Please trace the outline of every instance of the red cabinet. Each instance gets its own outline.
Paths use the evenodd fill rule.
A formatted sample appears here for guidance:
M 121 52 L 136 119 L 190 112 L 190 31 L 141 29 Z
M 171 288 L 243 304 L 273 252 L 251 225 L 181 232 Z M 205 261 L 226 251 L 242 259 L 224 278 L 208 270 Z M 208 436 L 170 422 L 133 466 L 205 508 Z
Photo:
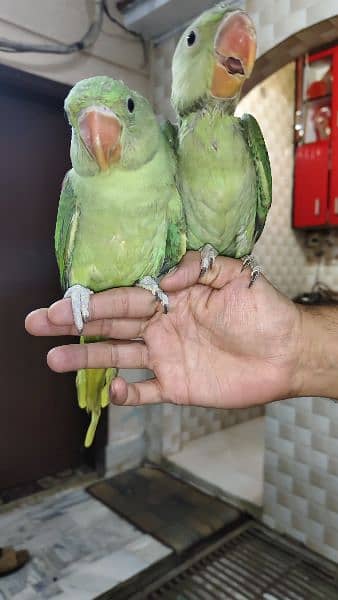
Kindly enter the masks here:
M 297 135 L 295 156 L 293 226 L 297 228 L 319 228 L 338 227 L 338 45 L 325 51 L 310 56 L 308 63 L 303 69 L 298 69 L 297 78 L 301 77 L 301 83 L 297 82 L 297 88 L 300 92 L 301 97 L 297 99 L 296 128 Z
M 301 145 L 296 149 L 295 172 L 295 183 L 294 226 L 298 228 L 316 227 L 325 225 L 328 218 L 328 204 L 327 206 L 329 175 L 329 146 L 327 141 L 320 141 Z

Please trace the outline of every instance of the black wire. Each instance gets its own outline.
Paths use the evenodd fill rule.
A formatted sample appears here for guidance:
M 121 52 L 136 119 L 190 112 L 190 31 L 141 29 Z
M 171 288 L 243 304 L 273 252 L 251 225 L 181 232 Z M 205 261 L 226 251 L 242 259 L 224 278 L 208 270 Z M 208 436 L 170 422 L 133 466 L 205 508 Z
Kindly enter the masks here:
M 126 27 L 117 19 L 110 13 L 107 3 L 107 0 L 103 0 L 103 8 L 104 12 L 110 21 L 117 25 L 120 28 L 127 33 L 128 33 L 133 36 L 138 38 L 141 42 L 143 47 L 144 58 L 145 66 L 147 63 L 147 54 L 146 43 L 144 38 L 142 34 L 133 30 L 129 29 Z
M 144 39 L 142 35 L 138 32 L 131 30 L 126 27 L 112 15 L 111 14 L 107 5 L 107 0 L 103 0 L 103 5 L 104 11 L 106 15 L 109 19 L 123 30 L 128 33 L 143 40 Z

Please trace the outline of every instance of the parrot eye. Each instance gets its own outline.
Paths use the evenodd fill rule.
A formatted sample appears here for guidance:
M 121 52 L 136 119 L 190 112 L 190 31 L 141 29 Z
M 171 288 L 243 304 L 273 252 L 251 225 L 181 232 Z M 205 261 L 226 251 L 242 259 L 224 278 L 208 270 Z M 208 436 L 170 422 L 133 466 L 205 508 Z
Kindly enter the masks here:
M 187 39 L 187 43 L 188 47 L 191 47 L 195 44 L 197 39 L 197 35 L 195 31 L 193 30 L 188 34 Z
M 135 108 L 135 103 L 133 99 L 131 98 L 129 98 L 127 102 L 128 111 L 131 113 L 133 113 Z

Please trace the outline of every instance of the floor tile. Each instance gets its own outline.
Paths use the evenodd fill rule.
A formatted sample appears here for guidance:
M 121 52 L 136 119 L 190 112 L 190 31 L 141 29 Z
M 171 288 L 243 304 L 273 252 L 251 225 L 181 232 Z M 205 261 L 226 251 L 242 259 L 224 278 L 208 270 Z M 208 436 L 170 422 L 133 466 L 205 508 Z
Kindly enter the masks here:
M 0 600 L 38 600 L 51 598 L 57 600 L 91 600 L 95 596 L 111 588 L 169 554 L 171 550 L 137 529 L 82 490 L 74 490 L 57 494 L 39 501 L 0 515 L 0 546 L 12 545 L 18 548 L 26 547 L 30 551 L 32 559 L 24 569 L 0 580 Z

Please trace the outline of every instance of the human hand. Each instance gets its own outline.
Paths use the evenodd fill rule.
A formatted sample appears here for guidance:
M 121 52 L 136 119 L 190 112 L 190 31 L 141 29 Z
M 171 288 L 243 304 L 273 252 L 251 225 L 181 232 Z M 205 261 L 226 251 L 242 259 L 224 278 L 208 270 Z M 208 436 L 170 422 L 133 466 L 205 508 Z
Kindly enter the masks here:
M 298 395 L 302 386 L 299 362 L 299 342 L 301 335 L 301 310 L 280 293 L 262 276 L 250 289 L 250 270 L 241 271 L 242 263 L 238 260 L 218 257 L 212 270 L 200 277 L 200 255 L 196 252 L 188 252 L 177 270 L 163 279 L 161 285 L 170 297 L 169 314 L 163 314 L 154 297 L 140 288 L 127 288 L 115 289 L 93 295 L 90 301 L 90 318 L 83 331 L 84 336 L 100 336 L 109 340 L 93 344 L 60 346 L 50 351 L 47 358 L 50 368 L 58 373 L 85 368 L 102 368 L 114 366 L 121 368 L 148 368 L 154 372 L 155 379 L 128 385 L 120 376 L 112 383 L 112 401 L 117 404 L 134 405 L 166 402 L 222 408 L 241 408 Z M 26 318 L 26 329 L 30 334 L 46 336 L 78 335 L 73 323 L 70 299 L 62 299 L 48 308 L 35 311 Z

